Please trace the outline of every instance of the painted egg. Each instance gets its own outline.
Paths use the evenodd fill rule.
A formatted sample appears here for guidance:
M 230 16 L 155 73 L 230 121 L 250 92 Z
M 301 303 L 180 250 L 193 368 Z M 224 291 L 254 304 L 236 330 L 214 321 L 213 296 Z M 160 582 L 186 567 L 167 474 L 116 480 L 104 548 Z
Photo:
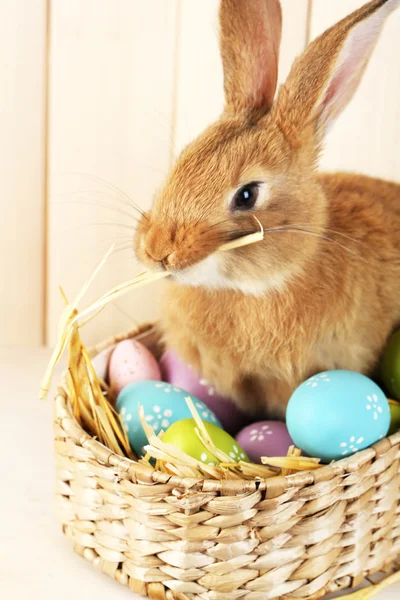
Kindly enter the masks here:
M 147 348 L 139 342 L 132 339 L 128 339 L 118 343 L 111 356 L 109 364 L 109 381 L 114 393 L 119 394 L 124 387 L 133 382 L 149 380 L 161 380 L 161 374 L 159 366 L 155 358 Z
M 382 356 L 380 363 L 380 371 L 383 383 L 390 395 L 392 395 L 395 399 L 400 400 L 400 329 L 390 337 Z
M 163 442 L 171 444 L 177 447 L 190 456 L 201 462 L 214 466 L 219 462 L 216 456 L 208 449 L 201 442 L 195 431 L 196 427 L 195 419 L 191 418 L 178 421 L 172 425 L 165 433 L 162 439 Z M 229 456 L 232 462 L 248 461 L 247 455 L 234 438 L 222 429 L 209 422 L 205 422 L 204 425 L 215 447 L 222 451 Z
M 250 422 L 250 419 L 230 400 L 217 394 L 214 387 L 206 380 L 194 371 L 192 367 L 183 362 L 174 350 L 168 349 L 163 355 L 160 361 L 162 379 L 189 392 L 201 400 L 213 411 L 220 421 L 224 429 L 232 435 L 234 435 L 241 429 Z
M 184 398 L 190 396 L 200 416 L 204 421 L 208 421 L 220 426 L 220 422 L 204 403 L 185 391 L 168 383 L 157 381 L 141 381 L 129 384 L 119 394 L 116 404 L 116 409 L 121 416 L 132 448 L 137 455 L 141 455 L 143 446 L 147 444 L 147 439 L 138 415 L 138 405 L 143 406 L 145 419 L 153 428 L 157 435 L 162 430 L 166 431 L 176 421 L 193 417 Z
M 395 433 L 400 430 L 400 402 L 395 401 L 391 400 L 388 400 L 389 404 L 391 419 L 390 424 L 390 428 L 388 434 L 391 435 Z
M 106 382 L 108 379 L 108 371 L 110 358 L 113 351 L 114 351 L 115 345 L 105 349 L 93 357 L 91 360 L 97 376 Z
M 359 373 L 341 370 L 323 372 L 312 377 L 300 385 L 293 394 L 288 405 L 286 419 L 288 430 L 296 446 L 305 451 L 309 456 L 318 457 L 325 463 L 347 457 L 358 451 L 366 448 L 386 436 L 390 422 L 390 413 L 388 401 L 380 388 L 369 378 Z
M 236 437 L 237 441 L 246 452 L 252 462 L 257 463 L 261 463 L 261 457 L 277 457 L 286 456 L 289 448 L 293 443 L 288 431 L 287 427 L 284 423 L 277 421 L 261 421 L 245 427 Z

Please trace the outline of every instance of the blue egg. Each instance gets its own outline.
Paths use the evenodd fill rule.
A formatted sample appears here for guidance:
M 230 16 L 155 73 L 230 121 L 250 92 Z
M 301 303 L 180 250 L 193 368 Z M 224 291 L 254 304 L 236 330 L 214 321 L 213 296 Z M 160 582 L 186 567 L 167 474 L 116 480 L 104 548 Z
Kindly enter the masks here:
M 286 418 L 288 430 L 295 444 L 310 456 L 319 457 L 325 463 L 347 457 L 358 451 L 366 448 L 386 436 L 390 425 L 390 411 L 388 402 L 382 390 L 369 378 L 359 373 L 343 370 L 323 372 L 312 377 L 300 385 L 293 394 L 288 404 Z
M 219 421 L 212 411 L 200 400 L 187 392 L 171 384 L 158 381 L 139 381 L 127 385 L 118 396 L 116 404 L 116 410 L 121 416 L 132 448 L 137 455 L 141 455 L 143 448 L 147 443 L 147 439 L 138 415 L 138 405 L 143 406 L 146 422 L 153 427 L 156 434 L 166 429 L 178 420 L 192 418 L 192 415 L 184 398 L 190 397 L 202 419 L 222 427 Z

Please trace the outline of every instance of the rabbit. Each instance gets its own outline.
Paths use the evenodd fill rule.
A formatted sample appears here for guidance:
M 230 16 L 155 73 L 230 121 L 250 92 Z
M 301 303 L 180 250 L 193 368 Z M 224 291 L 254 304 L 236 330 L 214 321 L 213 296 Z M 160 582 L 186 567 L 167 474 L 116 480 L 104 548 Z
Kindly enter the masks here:
M 282 16 L 279 0 L 220 0 L 220 46 L 224 76 L 225 105 L 221 117 L 183 150 L 149 212 L 142 216 L 133 242 L 138 259 L 150 270 L 166 270 L 170 273 L 163 303 L 161 325 L 166 344 L 215 385 L 218 393 L 232 399 L 250 415 L 284 419 L 287 403 L 296 387 L 313 374 L 332 369 L 345 369 L 371 375 L 390 332 L 400 323 L 400 185 L 356 174 L 322 174 L 317 172 L 318 158 L 326 132 L 354 94 L 387 16 L 396 8 L 400 0 L 373 0 L 323 33 L 295 61 L 285 83 L 276 91 Z M 264 240 L 225 252 L 217 252 L 223 243 L 258 230 L 255 216 L 264 227 Z

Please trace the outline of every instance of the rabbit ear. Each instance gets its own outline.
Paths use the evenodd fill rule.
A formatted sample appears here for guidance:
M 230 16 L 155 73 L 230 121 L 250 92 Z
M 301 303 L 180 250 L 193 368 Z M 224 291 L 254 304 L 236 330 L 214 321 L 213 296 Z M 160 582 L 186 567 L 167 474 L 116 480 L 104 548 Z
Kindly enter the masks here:
M 359 9 L 329 29 L 313 42 L 308 47 L 301 57 L 295 62 L 285 84 L 282 88 L 277 101 L 278 114 L 299 132 L 310 122 L 314 123 L 317 135 L 317 140 L 321 138 L 329 126 L 348 103 L 357 88 L 369 59 L 375 46 L 386 18 L 398 5 L 400 0 L 374 0 Z
M 220 45 L 224 76 L 224 87 L 226 103 L 226 111 L 234 113 L 245 111 L 252 113 L 257 112 L 267 113 L 271 107 L 276 90 L 280 39 L 282 18 L 279 0 L 221 0 L 220 9 Z

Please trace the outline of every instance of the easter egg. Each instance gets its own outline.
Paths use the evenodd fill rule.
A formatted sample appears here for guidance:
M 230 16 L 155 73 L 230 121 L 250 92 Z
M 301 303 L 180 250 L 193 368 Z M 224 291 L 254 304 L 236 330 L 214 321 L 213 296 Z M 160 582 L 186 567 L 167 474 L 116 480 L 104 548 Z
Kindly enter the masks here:
M 400 400 L 400 329 L 390 337 L 381 358 L 380 365 L 380 371 L 383 382 L 388 391 L 395 399 Z
M 201 462 L 214 466 L 219 462 L 218 458 L 208 449 L 201 442 L 195 431 L 197 426 L 194 419 L 190 418 L 175 422 L 165 433 L 162 439 L 163 442 L 171 444 L 177 447 L 190 456 Z M 247 455 L 234 438 L 225 431 L 210 422 L 205 422 L 204 425 L 215 447 L 222 451 L 229 456 L 232 462 L 248 461 Z
M 390 422 L 390 413 L 388 401 L 380 388 L 371 380 L 363 374 L 342 370 L 324 372 L 312 377 L 300 385 L 293 394 L 288 404 L 286 419 L 288 430 L 296 446 L 303 450 L 310 456 L 320 458 L 324 463 L 347 457 L 360 450 L 364 449 L 386 436 Z
M 95 370 L 97 377 L 105 381 L 109 380 L 108 379 L 108 371 L 110 358 L 115 346 L 110 347 L 105 349 L 99 353 L 94 356 L 91 360 L 93 366 Z
M 137 455 L 141 455 L 143 446 L 147 444 L 147 439 L 138 415 L 138 408 L 140 404 L 143 408 L 146 422 L 151 425 L 157 435 L 162 430 L 166 431 L 175 421 L 193 417 L 184 398 L 191 398 L 201 418 L 205 421 L 209 421 L 220 426 L 220 422 L 204 403 L 175 386 L 161 381 L 140 381 L 131 383 L 122 390 L 118 396 L 116 404 L 116 410 L 121 415 L 130 444 Z
M 149 380 L 161 380 L 161 374 L 159 366 L 156 360 L 149 350 L 141 343 L 132 339 L 128 339 L 118 343 L 111 356 L 109 364 L 109 381 L 114 393 L 119 394 L 124 387 L 133 382 Z
M 395 433 L 400 430 L 400 403 L 392 400 L 388 400 L 389 404 L 391 418 L 390 423 L 390 428 L 388 434 L 391 435 Z
M 160 361 L 162 379 L 189 392 L 201 400 L 213 411 L 220 421 L 224 429 L 232 435 L 234 435 L 241 429 L 250 422 L 249 418 L 230 400 L 217 394 L 213 385 L 199 375 L 191 366 L 184 363 L 173 349 L 168 349 L 163 355 Z
M 245 451 L 253 463 L 261 463 L 261 457 L 277 457 L 286 456 L 289 448 L 293 443 L 288 431 L 287 427 L 284 423 L 277 421 L 260 421 L 246 427 L 235 437 L 237 441 Z

